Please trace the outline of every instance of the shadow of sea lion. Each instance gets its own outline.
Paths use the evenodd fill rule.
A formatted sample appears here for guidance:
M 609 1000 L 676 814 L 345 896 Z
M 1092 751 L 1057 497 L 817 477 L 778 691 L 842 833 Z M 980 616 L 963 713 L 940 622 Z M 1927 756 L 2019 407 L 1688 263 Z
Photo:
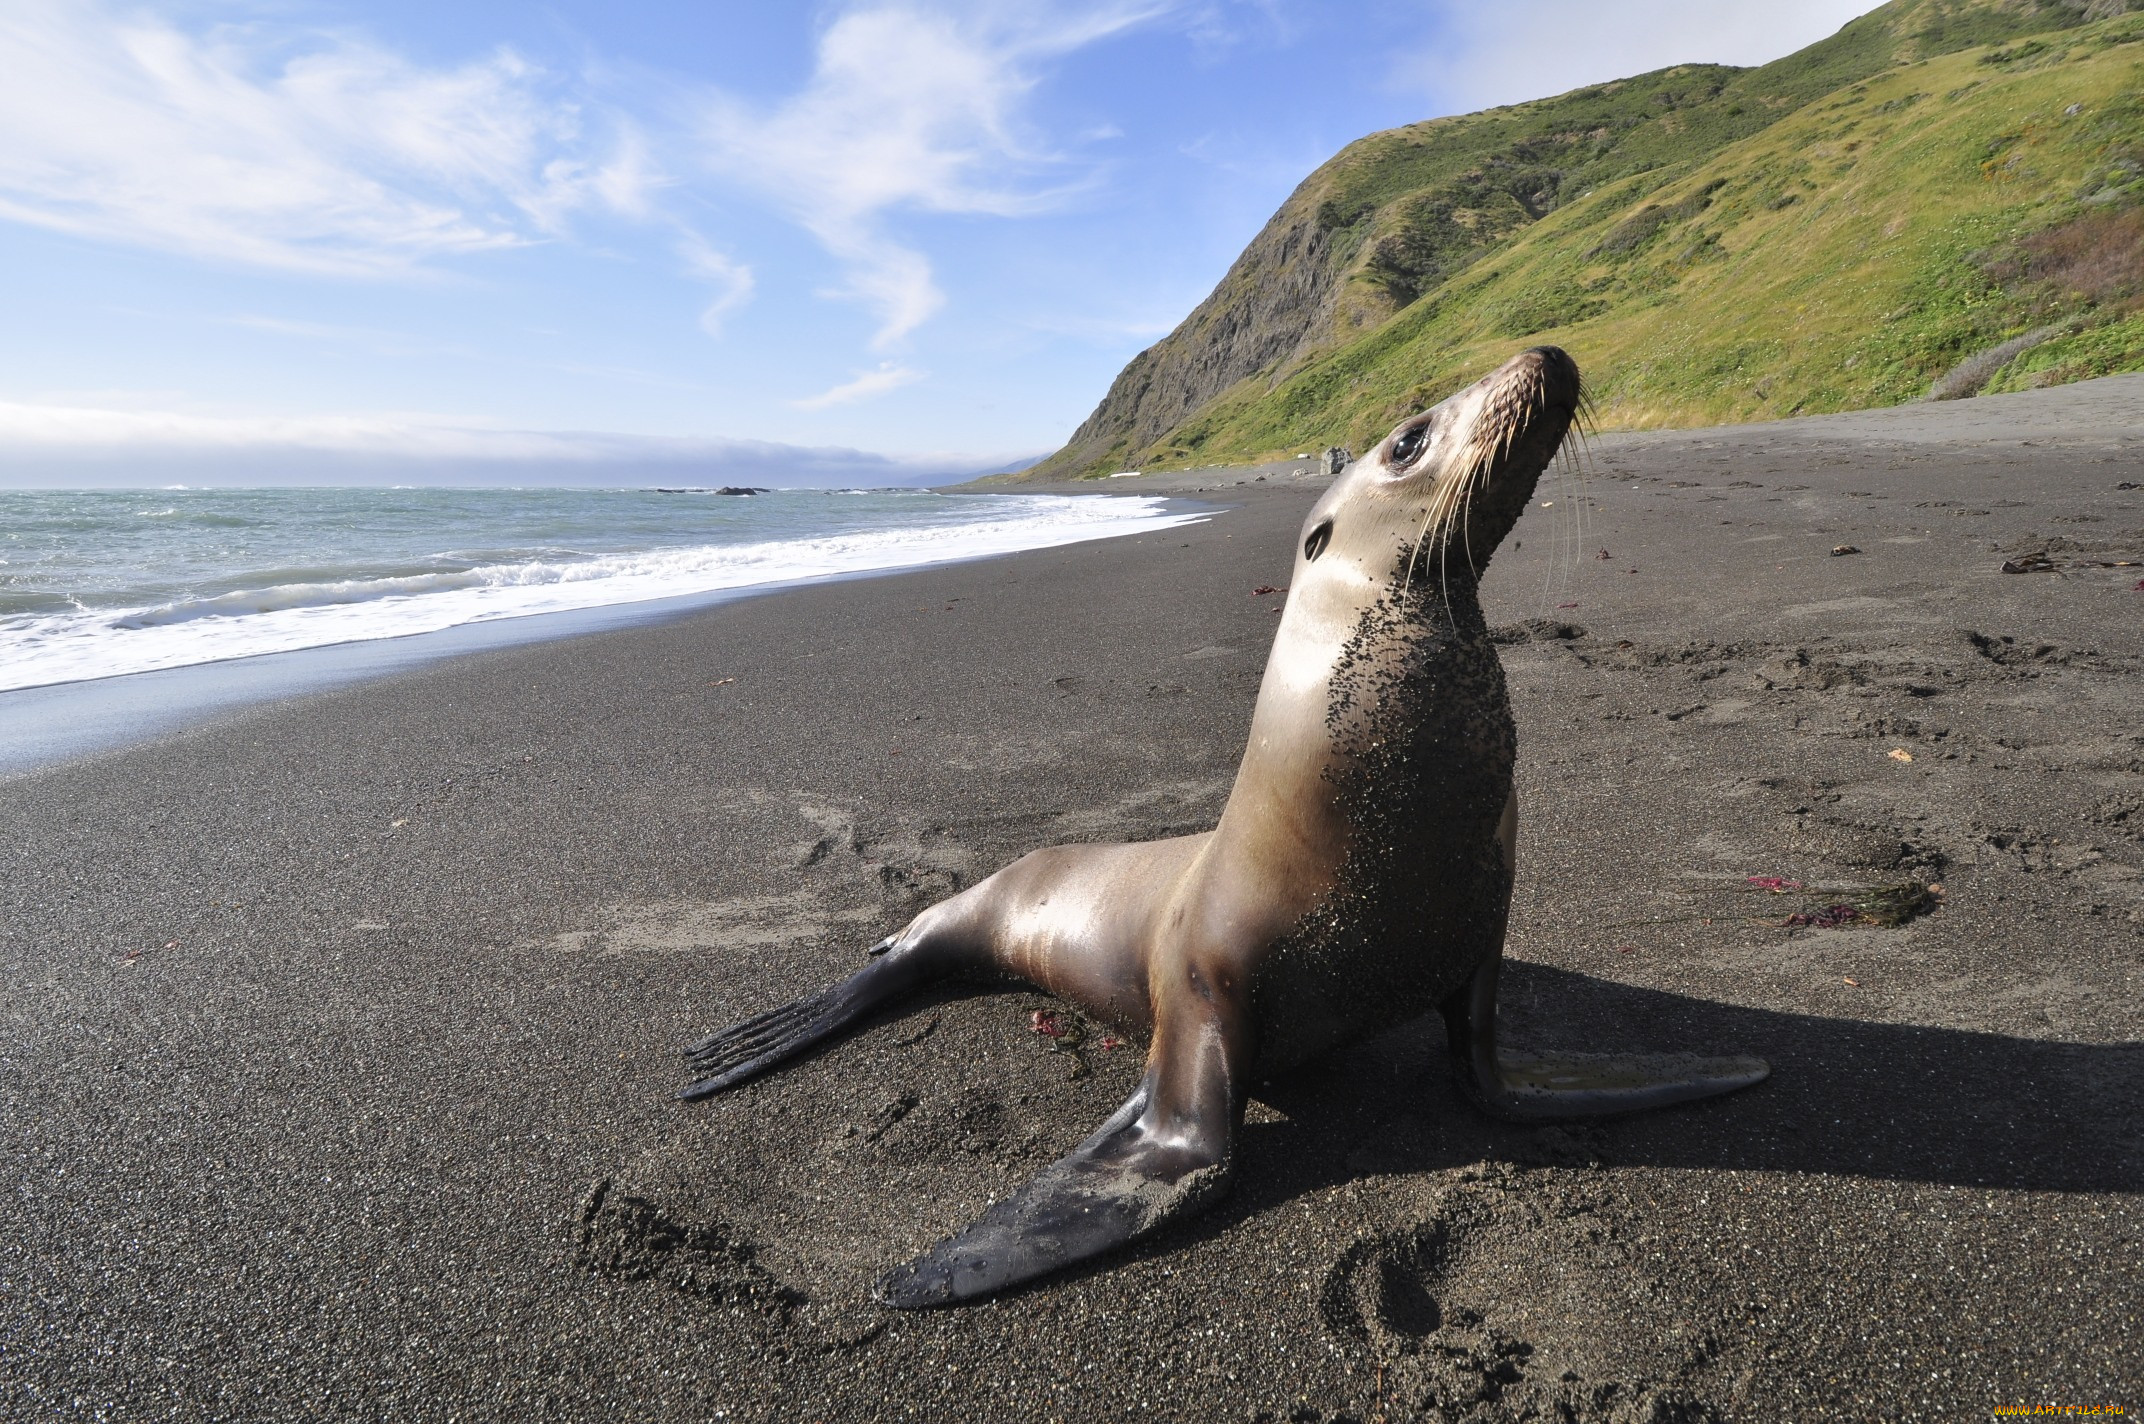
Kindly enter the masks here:
M 1890 1024 L 1742 1007 L 1601 980 L 1559 969 L 1507 960 L 1504 1006 L 1508 1040 L 1522 1045 L 1615 1051 L 1668 1040 L 1702 1053 L 1730 1048 L 1760 1055 L 1775 1065 L 1770 1082 L 1735 1097 L 1589 1127 L 1600 1155 L 1617 1165 L 1804 1173 L 2031 1191 L 2138 1192 L 2144 1175 L 2144 1043 L 2081 1045 L 1954 1029 Z M 1246 1130 L 1246 1172 L 1229 1215 L 1248 1214 L 1360 1173 L 1440 1170 L 1490 1156 L 1527 1160 L 1543 1151 L 1540 1129 L 1496 1123 L 1468 1109 L 1444 1072 L 1442 1025 L 1425 1018 L 1265 1087 L 1255 1097 L 1284 1116 Z
M 1365 1177 L 1438 1173 L 1488 1160 L 1530 1165 L 1749 1171 L 2027 1191 L 2136 1194 L 2144 1176 L 2144 1043 L 2089 1045 L 1741 1007 L 1507 959 L 1502 1008 L 1507 1041 L 1526 1047 L 1627 1051 L 1665 1040 L 1701 1053 L 1737 1050 L 1761 1054 L 1775 1066 L 1771 1080 L 1744 1093 L 1661 1112 L 1562 1127 L 1504 1123 L 1488 1118 L 1465 1101 L 1447 1064 L 1444 1028 L 1436 1014 L 1412 1021 L 1256 1088 L 1241 1140 L 1241 1166 L 1233 1191 L 1206 1215 L 1012 1293 L 1107 1272 L 1130 1260 L 1163 1257 L 1219 1235 L 1301 1197 Z M 689 1154 L 673 1166 L 683 1176 L 637 1185 L 694 1221 L 727 1194 Z M 989 989 L 947 984 L 903 1002 L 900 1011 L 919 1016 Z M 935 1144 L 902 1168 L 934 1181 L 958 1169 L 957 1153 Z M 918 1083 L 958 1075 L 916 1059 Z M 715 1201 L 679 1188 L 689 1179 L 715 1191 Z M 730 1201 L 750 1222 L 768 1208 Z M 926 1041 L 915 1052 L 950 1051 Z
M 1232 1194 L 1207 1214 L 1112 1257 L 1073 1268 L 1038 1285 L 1100 1274 L 1127 1260 L 1166 1256 L 1304 1196 L 1369 1175 L 1439 1172 L 1480 1162 L 1751 1171 L 1873 1179 L 2022 1191 L 2135 1194 L 2144 1189 L 2144 1043 L 2081 1045 L 1962 1030 L 1879 1023 L 1733 1006 L 1506 959 L 1503 1008 L 1508 1041 L 1528 1047 L 1629 1051 L 1667 1040 L 1701 1053 L 1732 1049 L 1761 1055 L 1774 1065 L 1769 1082 L 1730 1097 L 1568 1129 L 1497 1122 L 1470 1107 L 1447 1068 L 1443 1024 L 1429 1015 L 1259 1087 L 1251 1096 L 1272 1113 L 1244 1127 L 1242 1168 Z

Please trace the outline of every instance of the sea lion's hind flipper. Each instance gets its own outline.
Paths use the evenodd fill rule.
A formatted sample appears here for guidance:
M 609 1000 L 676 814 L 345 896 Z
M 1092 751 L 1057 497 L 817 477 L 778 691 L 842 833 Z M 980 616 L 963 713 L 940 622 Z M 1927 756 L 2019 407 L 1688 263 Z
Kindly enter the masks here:
M 1502 958 L 1493 954 L 1443 1006 L 1455 1071 L 1468 1094 L 1492 1117 L 1522 1121 L 1620 1114 L 1657 1108 L 1731 1092 L 1763 1081 L 1769 1074 L 1769 1064 L 1750 1056 L 1706 1057 L 1684 1054 L 1608 1054 L 1535 1052 L 1499 1047 L 1496 1040 L 1496 982 Z
M 1539 1053 L 1508 1050 L 1499 1051 L 1496 1101 L 1483 1103 L 1495 1115 L 1520 1121 L 1631 1113 L 1728 1093 L 1763 1081 L 1770 1073 L 1766 1061 L 1750 1056 L 1709 1057 L 1668 1053 L 1636 1054 Z
M 1201 1209 L 1225 1190 L 1232 1164 L 1233 1112 L 1187 1122 L 1173 1114 L 1165 1126 L 1152 1111 L 1152 1075 L 1116 1113 L 1070 1154 L 1044 1170 L 1011 1197 L 992 1206 L 966 1230 L 881 1278 L 874 1292 L 881 1303 L 906 1310 L 951 1305 L 982 1298 L 1100 1254 Z
M 676 1096 L 685 1101 L 703 1098 L 754 1078 L 858 1022 L 882 1004 L 936 976 L 913 950 L 885 953 L 896 941 L 890 940 L 872 948 L 873 959 L 863 970 L 828 988 L 720 1030 L 683 1050 L 689 1070 L 699 1076 Z

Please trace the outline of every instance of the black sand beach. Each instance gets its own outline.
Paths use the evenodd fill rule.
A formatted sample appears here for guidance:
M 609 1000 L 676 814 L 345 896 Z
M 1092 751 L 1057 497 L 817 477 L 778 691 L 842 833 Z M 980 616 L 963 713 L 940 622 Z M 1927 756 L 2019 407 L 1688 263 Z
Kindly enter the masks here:
M 1983 1419 L 1999 1404 L 2144 1405 L 2144 1008 L 2144 567 L 2144 471 L 2144 377 L 2060 390 L 1761 427 L 1597 439 L 1584 492 L 1550 479 L 1486 582 L 1521 726 L 1521 869 L 1505 978 L 1509 1037 L 1566 1047 L 1756 1052 L 1774 1063 L 1769 1083 L 1715 1103 L 1575 1129 L 1498 1126 L 1459 1102 L 1435 1021 L 1417 1023 L 1261 1089 L 1250 1110 L 1236 1192 L 1210 1215 L 1117 1258 L 975 1309 L 905 1316 L 869 1304 L 873 1276 L 948 1233 L 1089 1132 L 1136 1082 L 1137 1048 L 1060 1053 L 1028 1027 L 1035 994 L 937 995 L 790 1070 L 697 1108 L 673 1103 L 679 1043 L 838 976 L 922 905 L 1044 843 L 1163 836 L 1210 826 L 1228 791 L 1275 617 L 1295 529 L 1319 482 L 1206 475 L 1107 488 L 1224 487 L 1229 510 L 1194 528 L 744 600 L 660 625 L 480 654 L 225 718 L 160 741 L 0 782 L 0 1097 L 13 1146 L 12 1213 L 0 1240 L 0 1417 L 93 1420 Z M 1899 882 L 1940 884 L 1941 908 L 1893 928 L 1784 923 Z

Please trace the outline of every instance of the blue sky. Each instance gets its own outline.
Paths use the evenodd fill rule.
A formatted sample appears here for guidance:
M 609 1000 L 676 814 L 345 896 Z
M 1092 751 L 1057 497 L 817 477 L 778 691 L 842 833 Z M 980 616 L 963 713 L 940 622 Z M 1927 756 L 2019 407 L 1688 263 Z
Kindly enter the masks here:
M 1869 0 L 1501 0 L 1194 0 L 595 3 L 591 0 L 257 0 L 253 3 L 0 0 L 0 360 L 0 485 L 156 480 L 172 472 L 251 479 L 557 478 L 601 482 L 624 466 L 822 480 L 971 470 L 1053 449 L 1090 410 L 1124 362 L 1183 318 L 1303 175 L 1355 137 L 1410 121 L 1539 96 L 1684 60 L 1759 64 L 1833 32 Z

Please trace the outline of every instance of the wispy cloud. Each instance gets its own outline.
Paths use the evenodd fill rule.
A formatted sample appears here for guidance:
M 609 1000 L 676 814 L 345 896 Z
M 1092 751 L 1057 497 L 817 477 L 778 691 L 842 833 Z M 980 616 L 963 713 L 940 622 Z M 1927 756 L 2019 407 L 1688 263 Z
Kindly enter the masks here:
M 1708 0 L 1626 0 L 1611 6 L 1592 0 L 1507 0 L 1497 5 L 1440 5 L 1433 7 L 1435 36 L 1413 50 L 1398 50 L 1393 79 L 1398 88 L 1430 90 L 1446 113 L 1517 102 L 1681 63 L 1763 64 L 1823 38 L 1874 6 L 1871 0 L 1805 0 L 1793 5 Z
M 225 261 L 343 275 L 405 272 L 429 259 L 524 245 L 556 235 L 575 211 L 599 207 L 629 215 L 645 212 L 652 173 L 644 141 L 624 118 L 598 112 L 560 80 L 506 48 L 460 66 L 428 69 L 352 35 L 227 24 L 192 32 L 142 13 L 119 15 L 93 0 L 12 0 L 0 23 L 0 217 L 76 234 Z
M 898 457 L 839 447 L 811 447 L 742 439 L 639 436 L 621 433 L 516 429 L 424 413 L 372 413 L 260 417 L 216 415 L 166 409 L 0 402 L 0 484 L 21 487 L 54 484 L 139 485 L 183 477 L 222 484 L 367 483 L 417 478 L 603 484 L 629 483 L 637 479 L 752 481 L 789 485 L 908 484 L 1007 467 L 1006 455 L 946 453 Z
M 881 395 L 917 379 L 903 343 L 944 305 L 943 258 L 922 219 L 935 215 L 1016 219 L 1053 212 L 1093 189 L 1121 146 L 1091 112 L 1056 130 L 1042 89 L 1066 59 L 1141 26 L 1167 25 L 1196 38 L 1279 0 L 831 0 L 818 10 L 810 69 L 788 92 L 750 100 L 656 68 L 628 73 L 598 56 L 543 62 L 509 46 L 422 58 L 385 31 L 322 25 L 315 6 L 175 0 L 0 0 L 0 221 L 219 264 L 325 277 L 408 279 L 540 244 L 573 245 L 593 259 L 651 264 L 678 279 L 672 318 L 719 338 L 763 289 L 797 271 L 786 252 L 726 245 L 758 229 L 739 210 L 770 211 L 799 226 L 839 273 L 826 284 L 870 314 L 868 372 L 795 404 L 813 411 Z M 265 316 L 236 319 L 254 331 L 392 357 L 414 354 L 491 359 L 391 333 Z M 281 295 L 243 299 L 306 315 Z
M 792 401 L 791 406 L 801 410 L 819 410 L 881 395 L 924 378 L 924 373 L 888 362 L 847 382 L 833 387 L 817 395 Z
M 751 185 L 811 232 L 847 271 L 846 295 L 860 300 L 879 316 L 874 347 L 891 348 L 932 315 L 944 301 L 927 257 L 887 233 L 885 215 L 898 210 L 1018 216 L 1048 209 L 1078 182 L 1065 157 L 1026 129 L 1021 111 L 1045 61 L 1140 24 L 1174 8 L 1173 0 L 1129 0 L 1080 6 L 1000 3 L 943 4 L 875 3 L 849 8 L 820 33 L 813 75 L 801 91 L 770 107 L 753 107 L 727 96 L 710 96 L 700 109 L 704 160 L 712 170 Z
M 896 229 L 900 213 L 1024 216 L 1056 208 L 1098 171 L 1081 154 L 1114 130 L 1094 129 L 1061 150 L 1029 121 L 1033 93 L 1055 59 L 1166 15 L 1191 25 L 1215 0 L 851 0 L 818 30 L 813 71 L 797 92 L 767 104 L 702 91 L 678 113 L 589 72 L 559 72 L 505 46 L 454 64 L 424 64 L 351 30 L 301 27 L 269 9 L 243 23 L 212 24 L 111 0 L 6 0 L 0 25 L 0 219 L 223 263 L 341 276 L 407 276 L 443 261 L 567 239 L 583 218 L 615 218 L 677 232 L 669 244 L 684 275 L 709 286 L 698 324 L 714 336 L 755 293 L 755 270 L 678 220 L 680 178 L 724 178 L 804 227 L 842 267 L 840 293 L 875 314 L 874 349 L 894 349 L 945 301 L 929 257 Z
M 1185 8 L 1182 27 L 1202 60 L 1210 63 L 1251 43 L 1281 48 L 1292 42 L 1307 24 L 1306 13 L 1329 19 L 1330 0 L 1233 0 L 1202 0 Z
M 694 233 L 686 232 L 680 240 L 679 251 L 688 269 L 693 275 L 714 285 L 717 293 L 700 314 L 699 325 L 709 335 L 719 337 L 729 314 L 749 301 L 755 286 L 755 278 L 751 268 L 719 252 Z
M 611 381 L 689 391 L 707 391 L 707 382 L 640 367 L 611 363 L 554 359 L 520 350 L 503 352 L 483 346 L 441 341 L 378 328 L 300 320 L 248 313 L 215 318 L 219 324 L 305 343 L 358 350 L 389 358 L 434 357 L 539 370 L 554 370 Z M 65 397 L 49 392 L 36 393 L 45 399 L 59 401 Z M 180 398 L 182 393 L 169 392 L 165 399 Z
M 314 344 L 358 350 L 383 357 L 444 356 L 475 359 L 479 354 L 471 347 L 415 338 L 396 332 L 374 328 L 246 313 L 220 318 L 222 324 L 254 332 Z
M 250 314 L 240 314 L 223 319 L 227 325 L 273 334 L 327 342 L 378 345 L 383 346 L 394 340 L 393 334 L 369 328 Z

